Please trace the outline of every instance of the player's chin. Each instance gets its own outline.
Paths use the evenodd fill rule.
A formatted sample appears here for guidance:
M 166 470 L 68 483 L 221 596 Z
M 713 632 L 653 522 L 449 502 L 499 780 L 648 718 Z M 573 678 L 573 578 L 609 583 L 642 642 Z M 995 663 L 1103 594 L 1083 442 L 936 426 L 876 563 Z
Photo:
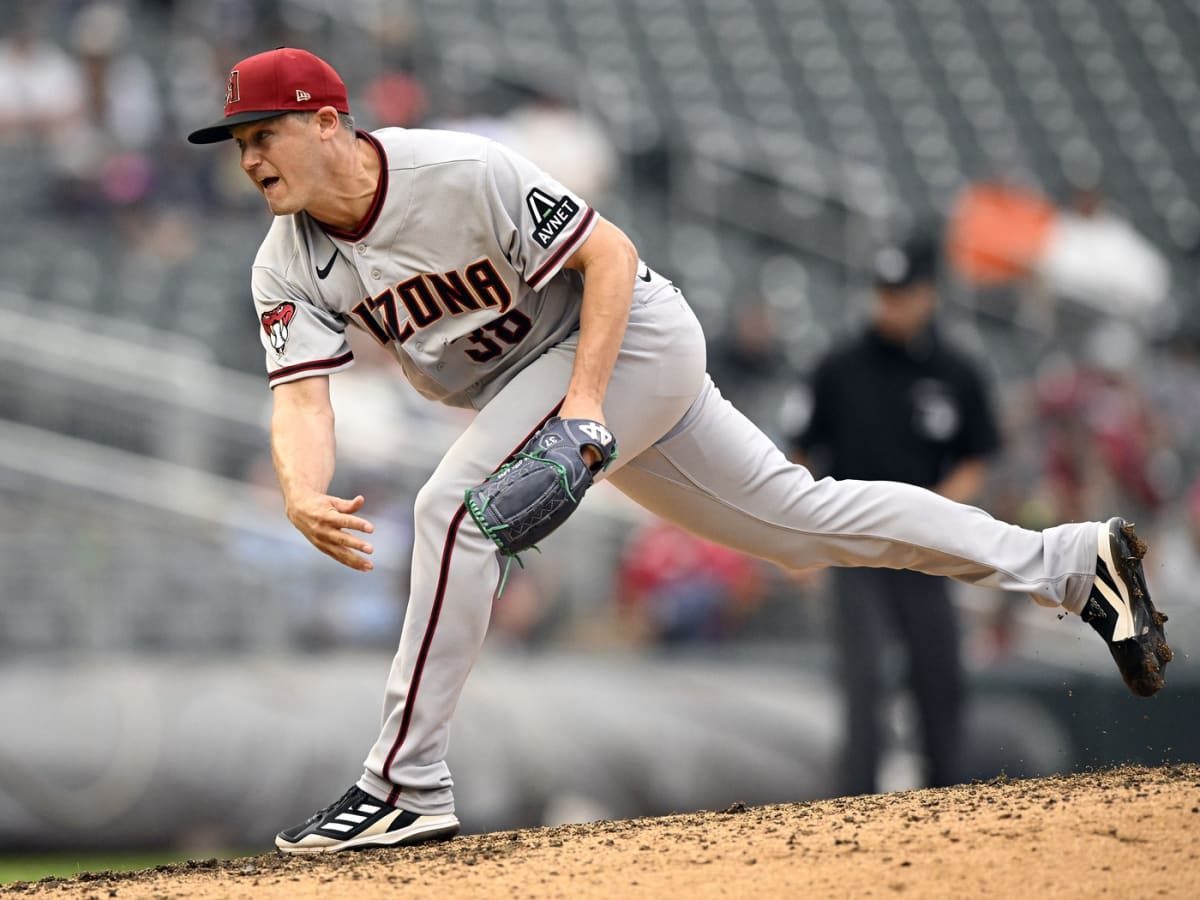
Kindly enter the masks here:
M 291 215 L 301 211 L 301 209 L 297 204 L 274 200 L 268 196 L 267 200 L 268 206 L 272 214 L 278 216 Z
M 288 194 L 282 181 L 276 181 L 260 189 L 272 213 L 277 216 L 294 214 L 300 211 L 300 206 Z

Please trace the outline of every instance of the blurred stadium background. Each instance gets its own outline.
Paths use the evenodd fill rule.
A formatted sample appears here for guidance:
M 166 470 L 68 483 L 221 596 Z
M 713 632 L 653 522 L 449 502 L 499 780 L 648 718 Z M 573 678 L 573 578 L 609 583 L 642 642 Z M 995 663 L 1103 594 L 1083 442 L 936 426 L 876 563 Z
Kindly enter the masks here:
M 183 135 L 216 114 L 232 61 L 281 44 L 306 47 L 330 59 L 345 76 L 360 126 L 458 127 L 491 135 L 528 153 L 627 231 L 650 264 L 677 282 L 705 322 L 717 384 L 781 442 L 804 420 L 806 370 L 828 342 L 861 316 L 871 254 L 889 233 L 936 220 L 951 248 L 943 284 L 943 325 L 987 364 L 1005 420 L 1007 441 L 982 506 L 1028 526 L 1123 512 L 1152 542 L 1149 570 L 1178 655 L 1167 691 L 1149 703 L 1129 698 L 1090 629 L 1026 602 L 960 590 L 973 696 L 964 778 L 1040 774 L 1124 761 L 1200 760 L 1189 646 L 1200 636 L 1195 589 L 1200 569 L 1200 329 L 1200 177 L 1199 0 L 293 0 L 6 1 L 0 4 L 0 757 L 0 850 L 139 847 L 257 847 L 350 784 L 375 733 L 382 687 L 403 612 L 412 497 L 464 420 L 420 401 L 364 345 L 355 370 L 335 377 L 342 459 L 337 486 L 368 495 L 382 566 L 370 578 L 337 569 L 290 531 L 274 488 L 265 429 L 269 402 L 246 274 L 268 219 L 231 154 L 190 149 Z M 463 823 L 469 831 L 829 795 L 841 722 L 826 630 L 829 585 L 695 547 L 602 488 L 500 599 L 487 647 L 460 707 L 451 750 Z M 922 783 L 910 703 L 895 696 L 885 785 Z

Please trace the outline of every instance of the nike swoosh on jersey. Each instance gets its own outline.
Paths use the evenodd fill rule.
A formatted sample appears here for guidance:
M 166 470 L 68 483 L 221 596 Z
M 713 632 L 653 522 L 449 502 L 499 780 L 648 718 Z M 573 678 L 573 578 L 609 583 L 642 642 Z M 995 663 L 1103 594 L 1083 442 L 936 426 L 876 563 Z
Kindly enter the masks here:
M 640 273 L 636 276 L 648 284 L 651 280 L 652 275 L 651 271 L 648 266 L 644 266 L 644 275 Z
M 338 256 L 336 248 L 333 254 L 325 267 L 317 267 L 316 272 L 319 279 L 324 280 L 329 274 Z

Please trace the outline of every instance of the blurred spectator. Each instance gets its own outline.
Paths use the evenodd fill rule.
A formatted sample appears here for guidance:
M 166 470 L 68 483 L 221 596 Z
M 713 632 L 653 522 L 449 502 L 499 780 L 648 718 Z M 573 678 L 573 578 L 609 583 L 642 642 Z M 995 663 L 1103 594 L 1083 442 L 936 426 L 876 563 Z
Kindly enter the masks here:
M 109 141 L 121 149 L 140 150 L 148 148 L 159 137 L 163 123 L 162 106 L 154 73 L 149 63 L 134 47 L 132 22 L 123 6 L 110 2 L 96 2 L 80 8 L 71 25 L 69 44 L 82 68 L 85 80 L 88 116 L 93 127 L 103 131 Z
M 98 2 L 82 7 L 72 20 L 68 39 L 83 78 L 84 115 L 67 130 L 59 157 L 61 198 L 70 208 L 127 206 L 142 200 L 149 194 L 153 183 L 154 165 L 150 151 L 162 128 L 162 108 L 155 76 L 147 61 L 132 49 L 132 24 L 124 8 L 109 2 Z
M 1100 187 L 1095 182 L 1075 187 L 1068 207 L 1060 208 L 1035 188 L 998 181 L 981 181 L 964 188 L 954 203 L 949 226 L 949 258 L 956 272 L 972 285 L 982 288 L 1011 285 L 1024 288 L 1022 316 L 1028 324 L 1048 333 L 1055 329 L 1053 306 L 1057 301 L 1067 300 L 1104 315 L 1146 324 L 1152 312 L 1167 300 L 1171 275 L 1165 256 L 1126 221 L 1107 208 Z
M 1166 301 L 1170 286 L 1170 270 L 1165 256 L 1127 221 L 1109 209 L 1098 184 L 1075 188 L 1068 207 L 1057 211 L 1047 236 L 1044 250 L 1036 261 L 1035 272 L 1055 297 L 1077 302 L 1108 316 L 1124 318 L 1145 323 L 1151 311 Z
M 963 189 L 955 200 L 948 225 L 947 244 L 947 259 L 953 269 L 971 284 L 984 287 L 1010 283 L 1030 276 L 1043 250 L 1055 215 L 1053 205 L 1034 188 L 1001 180 L 984 180 L 972 184 Z
M 959 502 L 968 502 L 980 493 L 986 477 L 986 459 L 1000 444 L 983 379 L 971 362 L 944 342 L 935 328 L 939 239 L 933 232 L 917 232 L 901 246 L 886 247 L 876 257 L 874 294 L 868 326 L 859 334 L 835 347 L 819 362 L 812 380 L 813 404 L 808 427 L 793 440 L 798 456 L 821 461 L 834 478 L 899 481 L 928 488 Z M 902 646 L 921 724 L 929 785 L 954 784 L 959 778 L 965 695 L 958 624 L 946 580 L 911 571 L 864 568 L 838 568 L 833 573 L 832 613 L 841 681 L 846 693 L 841 792 L 850 795 L 875 792 L 884 744 L 881 708 L 888 698 L 894 649 Z
M 1050 369 L 1037 379 L 1036 390 L 1045 472 L 1056 503 L 1055 516 L 1067 521 L 1082 520 L 1101 509 L 1122 508 L 1134 520 L 1155 512 L 1163 502 L 1166 486 L 1156 465 L 1162 460 L 1156 451 L 1166 445 L 1164 432 L 1138 378 L 1143 356 L 1141 338 L 1130 325 L 1110 321 L 1097 326 L 1088 337 L 1081 362 Z
M 0 93 L 0 141 L 7 143 L 25 143 L 31 138 L 43 140 L 60 150 L 62 138 L 83 121 L 85 113 L 84 79 L 80 68 L 62 47 L 38 34 L 31 12 L 21 9 L 13 15 L 0 45 L 0 83 L 5 87 Z
M 617 575 L 618 611 L 625 625 L 639 642 L 670 644 L 724 640 L 737 636 L 763 600 L 764 583 L 763 563 L 727 548 L 701 539 L 665 521 L 655 519 L 632 534 L 622 556 Z

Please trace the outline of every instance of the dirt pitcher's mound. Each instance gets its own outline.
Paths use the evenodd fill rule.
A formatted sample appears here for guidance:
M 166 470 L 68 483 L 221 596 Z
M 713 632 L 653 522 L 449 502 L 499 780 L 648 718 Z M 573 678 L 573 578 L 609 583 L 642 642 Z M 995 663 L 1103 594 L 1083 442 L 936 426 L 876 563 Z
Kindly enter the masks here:
M 106 898 L 263 898 L 398 897 L 427 898 L 728 897 L 861 897 L 866 896 L 1096 898 L 1200 898 L 1200 764 L 1149 769 L 1138 767 L 1026 781 L 997 780 L 951 788 L 753 808 L 736 805 L 723 811 L 468 836 L 441 844 L 314 857 L 263 856 L 172 865 L 130 874 L 100 873 L 0 887 L 0 895 Z

